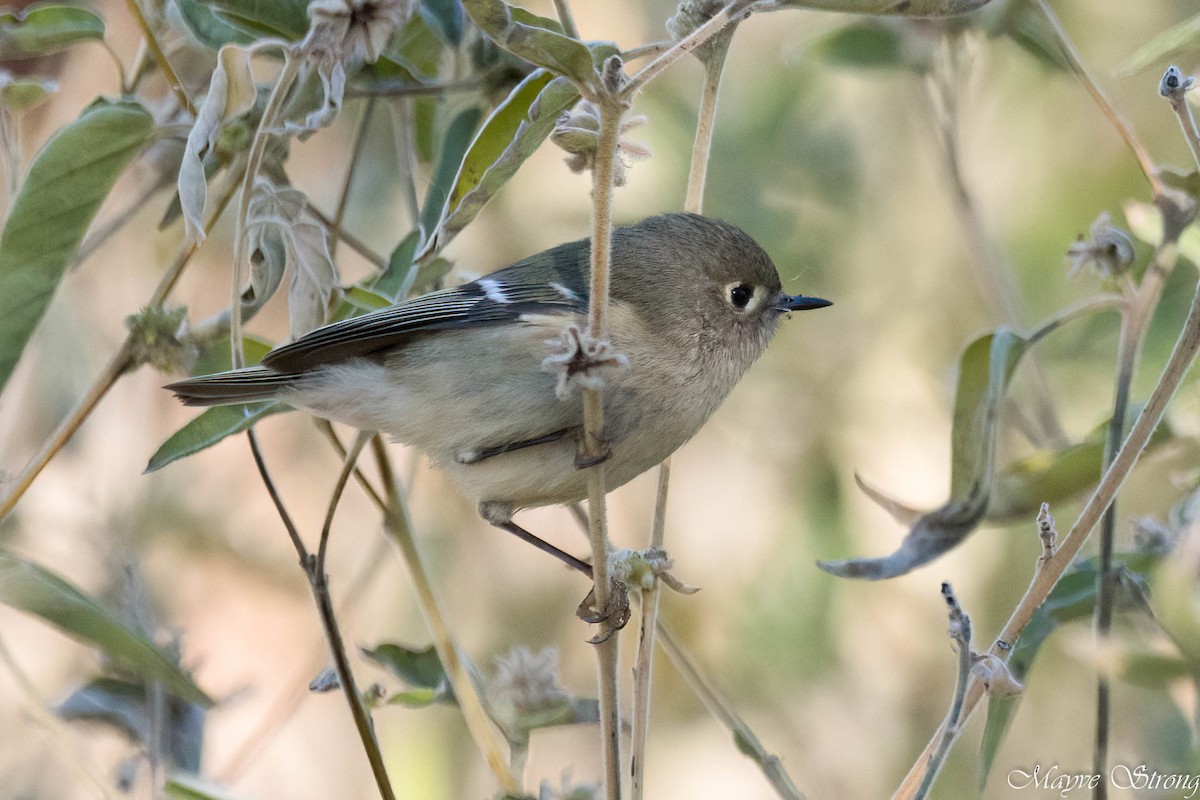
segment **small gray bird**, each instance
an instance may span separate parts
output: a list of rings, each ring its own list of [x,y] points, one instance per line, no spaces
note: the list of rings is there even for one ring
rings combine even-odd
[[[586,239],[554,247],[472,282],[412,299],[382,310],[322,327],[266,355],[261,365],[177,382],[167,386],[188,405],[233,404],[273,399],[364,430],[384,432],[427,453],[489,521],[580,567],[580,561],[537,539],[511,521],[520,508],[577,502],[587,497],[587,471],[576,467],[582,417],[580,392],[561,392],[560,377],[544,367],[569,325],[585,330],[588,305],[589,243]],[[784,294],[775,266],[759,245],[738,227],[694,214],[671,213],[613,231],[609,326],[612,349],[627,358],[629,368],[615,372],[604,384],[604,437],[611,450],[605,471],[608,489],[616,488],[665,459],[698,431],[768,344],[783,314],[830,305],[825,299]]]

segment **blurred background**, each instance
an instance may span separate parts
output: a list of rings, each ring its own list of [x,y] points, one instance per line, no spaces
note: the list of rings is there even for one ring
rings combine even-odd
[[[1027,585],[1040,548],[1033,519],[984,526],[950,555],[899,579],[875,583],[832,578],[815,561],[890,553],[905,531],[855,486],[855,474],[911,505],[932,510],[947,498],[956,360],[968,342],[1007,320],[958,210],[925,79],[910,69],[830,56],[829,36],[861,19],[830,13],[792,11],[752,17],[737,30],[722,86],[705,212],[746,228],[775,259],[787,290],[833,299],[832,309],[794,317],[712,421],[674,459],[666,538],[677,576],[703,591],[665,597],[662,614],[809,798],[884,798],[896,787],[946,712],[956,673],[939,585],[950,580],[974,623],[979,649],[998,631]],[[202,772],[241,798],[353,798],[376,792],[342,697],[305,691],[329,660],[304,576],[240,436],[148,476],[141,472],[157,446],[195,414],[159,388],[168,378],[146,368],[122,380],[0,527],[0,543],[177,636],[183,662],[220,705],[205,716]],[[1151,197],[1134,159],[1073,76],[1010,38],[967,31],[955,88],[960,169],[985,233],[1012,271],[1014,320],[1024,329],[1102,288],[1092,275],[1068,279],[1064,251],[1105,210],[1124,225],[1123,204]],[[577,695],[594,695],[595,660],[574,610],[588,585],[559,564],[487,525],[417,454],[394,445],[408,484],[419,543],[460,644],[485,674],[516,646],[556,651],[563,687]],[[124,338],[123,317],[140,309],[179,242],[180,225],[155,230],[171,196],[164,191],[94,257],[67,277],[0,401],[0,471],[15,474],[84,391]],[[1171,111],[1156,91],[1165,62],[1122,76],[1116,70],[1148,39],[1195,13],[1186,0],[1133,3],[1059,0],[1053,5],[1102,86],[1158,162],[1183,168],[1190,158]],[[547,142],[444,254],[456,265],[450,281],[475,276],[589,231],[589,177],[572,174]],[[984,797],[1010,797],[1004,775],[1037,764],[1089,771],[1095,687],[1086,624],[1060,630],[1044,646]],[[658,660],[648,758],[649,798],[773,798],[771,788],[663,658]],[[352,484],[337,514],[329,567],[347,641],[369,647],[388,640],[422,648],[430,641],[400,559],[382,537],[376,509]],[[0,668],[0,795],[14,799],[93,796],[63,755],[73,753],[108,775],[135,750],[105,726],[74,726],[67,742],[49,735],[28,713],[29,694]],[[455,707],[378,709],[374,720],[400,797],[488,798],[495,786]],[[682,207],[702,69],[690,58],[650,85],[633,106],[649,123],[629,135],[654,151],[615,195],[620,222]],[[1037,348],[1037,364],[1067,437],[1077,441],[1105,420],[1111,405],[1118,317],[1109,313],[1066,327]],[[302,534],[314,542],[340,462],[306,416],[288,413],[258,426],[268,462]],[[1191,696],[1116,684],[1112,762],[1188,771]],[[1200,408],[1194,380],[1185,383],[1168,416],[1179,439],[1140,465],[1119,501],[1118,546],[1130,548],[1130,518],[1164,514],[1194,483]],[[388,114],[375,114],[346,217],[348,228],[384,254],[408,231]],[[45,703],[59,702],[99,669],[95,653],[35,619],[0,606],[0,636]],[[56,60],[60,92],[22,122],[28,154],[95,97],[118,87],[110,59],[98,46],[79,46]],[[319,208],[333,208],[364,101],[349,99],[339,123],[294,146],[288,174]],[[600,772],[594,727],[539,730],[533,737],[526,785],[593,782]],[[573,3],[581,35],[630,47],[664,38],[670,2]],[[213,232],[173,296],[198,321],[228,303],[232,223]],[[1196,273],[1184,262],[1168,285],[1133,391],[1144,401],[1180,327]],[[610,496],[611,535],[619,546],[646,546],[656,481],[649,473]],[[974,796],[983,716],[978,713],[950,758],[933,797]],[[579,554],[588,546],[568,512],[551,508],[523,514],[524,526]],[[122,2],[96,2],[117,53],[133,53],[139,36]],[[252,331],[274,341],[287,336],[286,310],[278,300],[252,322]],[[997,458],[1002,465],[1035,449],[1004,423]],[[1030,359],[1018,371],[1010,403],[1028,412],[1033,379]],[[917,60],[931,27],[890,22]],[[366,266],[344,245],[338,259],[346,278],[364,275]],[[375,665],[354,658],[362,685],[389,680]],[[1052,509],[1066,531],[1079,498]],[[622,654],[632,666],[633,637],[627,632]],[[134,796],[148,796],[143,768]],[[553,17],[550,2],[529,7]]]

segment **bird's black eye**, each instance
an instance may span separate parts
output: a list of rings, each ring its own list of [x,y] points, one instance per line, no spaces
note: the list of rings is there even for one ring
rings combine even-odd
[[[730,290],[730,301],[735,308],[743,309],[748,305],[753,295],[753,288],[745,284],[739,284],[734,286]]]

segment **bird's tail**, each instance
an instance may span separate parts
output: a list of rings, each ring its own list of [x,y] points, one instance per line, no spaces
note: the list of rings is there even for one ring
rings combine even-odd
[[[211,406],[244,403],[274,399],[279,391],[300,377],[295,373],[286,373],[259,366],[185,379],[163,387],[172,391],[187,406]]]

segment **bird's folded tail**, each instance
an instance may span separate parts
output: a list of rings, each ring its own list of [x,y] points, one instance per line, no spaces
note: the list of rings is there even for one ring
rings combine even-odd
[[[301,377],[296,373],[286,373],[259,366],[246,368],[192,378],[170,384],[164,387],[172,391],[187,406],[211,406],[243,403],[275,399],[279,390]]]

